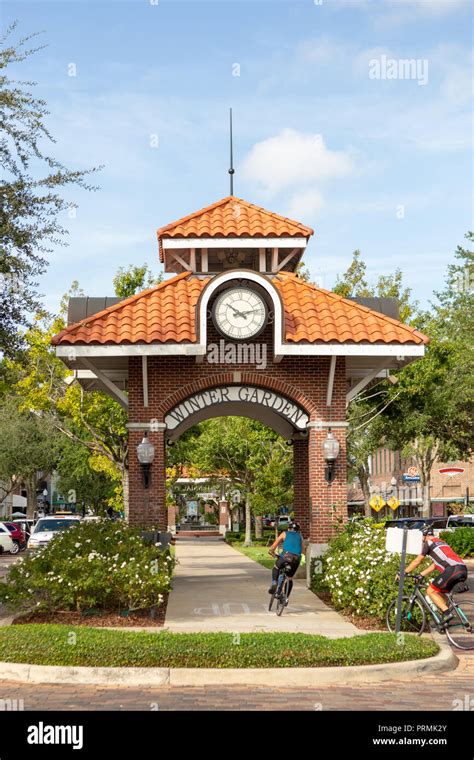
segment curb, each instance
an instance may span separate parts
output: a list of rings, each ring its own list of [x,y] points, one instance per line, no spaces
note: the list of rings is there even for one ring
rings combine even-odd
[[[220,669],[202,668],[125,668],[45,666],[4,662],[0,663],[0,679],[32,683],[114,686],[181,686],[241,685],[290,687],[295,686],[317,686],[354,683],[377,682],[407,678],[456,669],[458,660],[442,636],[436,633],[433,637],[440,647],[440,653],[427,659],[385,664],[311,668],[224,668]]]

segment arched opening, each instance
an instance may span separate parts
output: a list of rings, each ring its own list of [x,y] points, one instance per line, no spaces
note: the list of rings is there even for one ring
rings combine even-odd
[[[225,535],[236,523],[248,542],[253,527],[258,538],[262,538],[262,526],[266,520],[274,519],[281,512],[294,515],[308,537],[310,520],[306,469],[303,462],[307,454],[309,413],[300,403],[277,391],[252,385],[219,385],[196,391],[170,405],[164,416],[166,446],[168,525],[172,532],[186,530],[193,524],[203,526],[202,516],[211,513],[216,532]],[[247,421],[241,425],[241,437],[250,436],[253,442],[244,456],[246,440],[235,446],[237,453],[233,460],[226,452],[220,458],[216,448],[225,448],[226,425],[238,428],[238,420]],[[205,456],[196,443],[206,426],[212,430],[207,446],[215,452],[214,460],[211,456]],[[265,468],[273,468],[274,501],[270,496],[270,489],[265,483]],[[208,509],[203,501],[209,493],[209,482],[215,490],[210,496],[215,510]],[[242,472],[236,468],[225,475],[226,466],[231,469],[240,454],[242,462]],[[291,488],[291,498],[284,503],[278,494],[284,494],[286,485]],[[239,492],[239,482],[241,486],[242,498],[234,502],[231,490]],[[197,477],[176,477],[178,473],[188,475],[191,471]],[[220,484],[216,483],[216,472],[222,475]],[[260,445],[261,450],[257,455],[254,444]],[[187,441],[191,441],[191,450],[186,451]],[[255,462],[261,474],[256,477]],[[278,472],[279,465],[285,470],[284,474]],[[170,491],[170,477],[175,479]],[[182,494],[177,488],[173,485],[182,486]],[[173,493],[176,497],[177,504],[173,504]],[[288,482],[288,467],[292,473]],[[252,478],[256,479],[256,486],[252,485]]]

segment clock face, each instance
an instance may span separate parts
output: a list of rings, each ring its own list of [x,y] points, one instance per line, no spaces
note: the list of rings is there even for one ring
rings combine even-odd
[[[263,298],[252,289],[245,287],[235,287],[227,290],[219,295],[215,302],[213,313],[214,322],[218,330],[224,335],[235,340],[247,339],[258,335],[265,327],[267,320],[267,307]]]

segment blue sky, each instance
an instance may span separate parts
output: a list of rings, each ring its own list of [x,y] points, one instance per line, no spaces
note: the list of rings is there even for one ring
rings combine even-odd
[[[20,34],[41,30],[48,47],[15,69],[18,77],[37,81],[36,93],[47,100],[51,114],[47,125],[57,140],[52,153],[72,169],[105,164],[97,179],[101,189],[91,195],[76,189],[66,197],[78,203],[76,218],[62,217],[69,232],[69,248],[57,248],[40,283],[46,307],[56,310],[59,299],[76,278],[88,295],[112,295],[112,278],[118,267],[146,262],[159,272],[156,228],[228,195],[228,108],[234,109],[235,195],[311,225],[316,230],[304,260],[321,286],[330,288],[350,262],[353,249],[361,248],[372,280],[401,266],[407,282],[424,305],[441,284],[457,244],[462,242],[472,220],[471,3],[467,0],[296,0],[233,2],[117,0],[106,2],[3,1],[2,26],[18,18]],[[418,66],[408,77],[399,60],[414,60]]]

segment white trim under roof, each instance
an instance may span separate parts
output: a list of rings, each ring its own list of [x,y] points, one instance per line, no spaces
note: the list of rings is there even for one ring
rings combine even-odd
[[[56,355],[72,363],[78,358],[110,357],[115,356],[123,357],[132,356],[205,356],[207,351],[206,346],[199,343],[171,343],[155,344],[135,343],[137,344],[95,345],[63,344],[56,347]],[[407,357],[420,357],[424,355],[425,349],[424,344],[395,344],[377,343],[371,344],[363,343],[357,344],[325,343],[310,344],[302,343],[283,343],[277,339],[278,353],[278,360],[283,356],[299,356],[303,355],[318,356],[378,356],[395,357],[402,362]]]
[[[307,244],[307,237],[239,237],[235,237],[189,238],[161,238],[162,248],[165,252],[165,250],[188,248],[280,248],[306,248]]]

